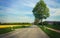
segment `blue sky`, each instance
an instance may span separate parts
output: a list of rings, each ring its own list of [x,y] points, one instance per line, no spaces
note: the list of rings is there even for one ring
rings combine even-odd
[[[34,22],[34,17],[32,11],[32,10],[36,4],[39,0],[0,0],[0,22],[3,22],[1,23],[6,22],[30,22],[28,23]],[[44,0],[47,5],[47,8],[48,6],[50,10],[49,14],[50,12],[50,17],[49,17],[45,20],[50,21],[60,21],[60,0]]]

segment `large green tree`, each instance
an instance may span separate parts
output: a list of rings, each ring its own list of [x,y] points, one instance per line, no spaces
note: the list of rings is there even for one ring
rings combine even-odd
[[[47,18],[48,16],[49,18],[49,9],[43,0],[40,0],[33,9],[32,11],[35,17],[35,21],[34,24],[38,24],[40,21],[42,24],[42,20]]]

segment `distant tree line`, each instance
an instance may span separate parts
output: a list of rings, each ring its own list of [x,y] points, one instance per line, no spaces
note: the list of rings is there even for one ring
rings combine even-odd
[[[53,22],[53,25],[60,25],[60,22]]]
[[[0,23],[0,25],[31,25],[31,23]]]
[[[44,23],[43,21],[43,26],[44,25],[60,25],[60,22],[59,21],[55,22],[57,21],[45,21]],[[42,24],[42,23],[38,23],[40,24],[38,25],[42,25]]]

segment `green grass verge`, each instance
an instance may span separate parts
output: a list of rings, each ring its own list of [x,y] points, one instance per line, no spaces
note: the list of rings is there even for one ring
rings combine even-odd
[[[12,31],[11,28],[0,28],[0,34],[8,33],[8,32]]]
[[[14,26],[13,29],[24,28],[31,27],[29,26],[31,25],[27,26],[21,25],[23,26]]]
[[[38,26],[47,34],[49,34],[47,35],[51,37],[49,38],[60,38],[60,33],[58,33],[54,31],[48,29],[44,29],[44,27]]]
[[[60,30],[60,25],[45,25],[45,26],[55,29]]]

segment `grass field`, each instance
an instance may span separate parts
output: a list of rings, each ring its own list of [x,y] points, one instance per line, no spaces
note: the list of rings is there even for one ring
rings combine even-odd
[[[50,38],[60,38],[60,33],[47,29],[44,29],[44,27],[39,26],[44,32],[48,34],[49,37],[50,35]]]
[[[8,33],[9,32],[15,30],[13,29],[23,28],[31,26],[32,25],[0,25],[0,34]]]
[[[50,28],[51,28],[55,29],[60,30],[60,25],[44,25],[46,26]]]

